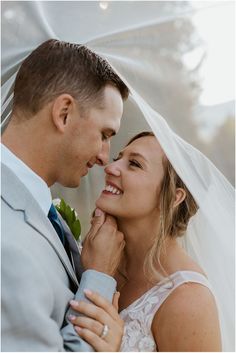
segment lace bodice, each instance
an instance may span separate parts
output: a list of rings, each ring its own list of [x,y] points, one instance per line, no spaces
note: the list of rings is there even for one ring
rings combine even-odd
[[[121,351],[129,352],[134,351],[150,352],[157,351],[157,349],[154,338],[151,331],[152,322],[155,314],[161,305],[174,289],[186,282],[193,282],[202,284],[212,290],[210,285],[206,277],[199,273],[191,271],[178,271],[168,277],[172,280],[167,281],[165,280],[160,282],[131,304],[125,309],[120,312],[121,317],[125,323],[124,335],[122,340]]]

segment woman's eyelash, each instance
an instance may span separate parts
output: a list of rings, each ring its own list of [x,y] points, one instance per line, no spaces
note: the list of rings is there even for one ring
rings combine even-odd
[[[135,160],[129,160],[129,164],[132,166],[139,167],[137,168],[142,168],[142,167],[139,162],[138,162]],[[120,158],[121,157],[117,157],[112,159],[113,161],[114,162],[119,160]]]
[[[142,167],[136,160],[131,160],[129,161],[130,165],[135,166],[139,168],[143,168]]]

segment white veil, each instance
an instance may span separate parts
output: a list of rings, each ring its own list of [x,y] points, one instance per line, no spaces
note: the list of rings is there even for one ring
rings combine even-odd
[[[53,1],[26,1],[22,2],[6,1],[2,3],[2,118],[5,125],[11,110],[12,88],[16,72],[21,62],[35,47],[48,38],[56,38],[72,42],[82,43],[106,58],[130,88],[131,95],[124,107],[124,116],[119,134],[114,138],[111,154],[115,154],[137,132],[152,129],[170,161],[195,198],[200,208],[196,215],[191,220],[187,233],[183,238],[183,245],[191,256],[203,267],[214,289],[218,302],[223,340],[224,351],[234,351],[234,206],[234,189],[221,172],[197,149],[184,140],[189,141],[201,149],[195,136],[188,137],[194,127],[190,119],[185,119],[182,125],[181,114],[190,114],[192,109],[185,110],[189,103],[197,94],[197,89],[192,89],[193,95],[183,100],[184,112],[179,113],[177,104],[183,97],[178,88],[189,90],[193,85],[194,70],[185,70],[178,56],[190,51],[193,44],[185,40],[179,45],[177,35],[191,35],[192,28],[189,20],[195,10],[185,1],[150,2],[134,1],[115,2]],[[55,196],[60,194],[77,209],[85,229],[89,222],[90,215],[94,207],[94,202],[101,190],[104,178],[102,168],[95,167],[83,181],[79,190],[65,190],[57,186],[52,189]],[[198,39],[195,38],[195,45],[199,45]],[[158,111],[166,118],[161,116]]]

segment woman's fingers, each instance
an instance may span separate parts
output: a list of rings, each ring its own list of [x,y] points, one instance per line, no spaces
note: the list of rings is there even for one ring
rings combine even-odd
[[[101,335],[103,331],[104,325],[97,321],[87,317],[84,317],[71,315],[69,318],[72,324],[81,328],[82,329],[88,329],[88,330],[93,332],[94,333],[98,336],[102,336]]]
[[[86,296],[92,303],[80,302],[73,300],[70,303],[71,307],[77,312],[89,317],[97,320],[102,323],[107,323],[107,319],[108,320],[112,319],[118,322],[122,321],[118,313],[118,300],[120,295],[119,292],[116,292],[113,297],[113,302],[112,304],[106,299],[97,293],[89,290],[85,288],[84,292]]]
[[[85,289],[84,292],[87,298],[93,303],[100,308],[101,308],[112,317],[112,318],[117,319],[118,315],[118,304],[117,299],[116,297],[115,302],[117,302],[117,306],[113,306],[109,301],[97,293],[95,292],[93,292],[87,289]]]
[[[117,313],[119,308],[118,303],[120,295],[120,292],[116,292],[113,297],[113,301],[112,304],[117,311]]]
[[[79,313],[98,321],[102,324],[105,322],[109,321],[110,318],[111,320],[111,316],[110,315],[106,313],[106,311],[99,307],[91,303],[89,303],[82,301],[78,302],[73,300],[70,303],[71,307],[76,311]]]
[[[95,351],[102,352],[104,352],[115,351],[113,347],[108,344],[105,340],[99,337],[93,332],[85,328],[80,328],[82,327],[75,326],[75,329],[76,331],[82,339],[83,339],[93,347]],[[113,348],[113,350],[110,349]]]
[[[83,315],[81,316],[70,316],[69,319],[74,326],[77,333],[97,351],[119,351],[124,329],[124,323],[117,312],[119,295],[118,293],[114,295],[113,304],[96,293],[89,290],[85,290],[86,297],[92,302],[88,303],[83,301],[79,302],[72,300],[70,304],[74,311],[75,311]],[[103,339],[101,337],[104,331]]]

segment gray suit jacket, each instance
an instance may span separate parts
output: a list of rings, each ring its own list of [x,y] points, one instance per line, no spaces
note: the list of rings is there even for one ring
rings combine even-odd
[[[65,314],[69,307],[68,303],[73,298],[84,299],[83,288],[89,288],[111,300],[115,290],[116,283],[113,278],[99,272],[90,270],[83,273],[79,284],[68,257],[60,240],[49,220],[44,214],[32,195],[9,168],[2,164],[2,193],[1,200],[2,222],[1,226],[2,244],[2,319],[1,327],[2,331],[2,351],[92,351],[91,347],[78,336],[72,325],[65,320]]]

